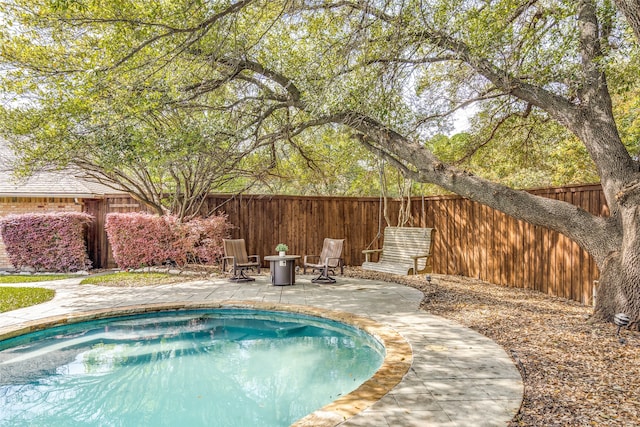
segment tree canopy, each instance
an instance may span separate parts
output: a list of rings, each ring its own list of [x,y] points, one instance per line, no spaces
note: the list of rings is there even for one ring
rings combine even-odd
[[[2,110],[0,120],[6,136],[22,149],[24,162],[74,163],[105,179],[116,170],[133,176],[141,170],[152,170],[150,182],[167,175],[176,195],[183,171],[212,157],[221,181],[239,172],[259,181],[280,165],[306,164],[323,157],[318,143],[331,128],[344,132],[372,154],[372,159],[383,158],[412,182],[433,184],[526,221],[551,228],[572,238],[596,259],[605,284],[598,312],[607,318],[620,309],[640,319],[640,223],[638,216],[640,189],[635,117],[640,3],[636,0],[493,0],[281,0],[197,1],[14,0],[2,3],[2,15],[8,24],[1,34],[3,90],[17,101]],[[610,218],[595,217],[565,202],[543,199],[510,187],[504,164],[520,164],[524,181],[536,178],[531,163],[542,165],[571,156],[577,160],[553,163],[567,168],[559,174],[600,180],[611,212]],[[443,140],[455,113],[467,108],[474,112],[470,134]],[[152,199],[147,189],[136,194]]]

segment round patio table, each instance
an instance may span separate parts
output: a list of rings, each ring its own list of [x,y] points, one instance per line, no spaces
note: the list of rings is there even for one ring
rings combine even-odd
[[[282,256],[276,255],[274,256],[265,256],[264,259],[270,262],[271,283],[275,286],[295,285],[295,261],[302,257],[299,255],[286,255]]]

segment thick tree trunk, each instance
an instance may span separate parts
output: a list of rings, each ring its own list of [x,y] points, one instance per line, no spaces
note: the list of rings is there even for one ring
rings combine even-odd
[[[616,199],[620,207],[620,213],[623,235],[620,245],[620,250],[611,252],[607,258],[599,265],[601,276],[595,311],[596,316],[602,319],[610,321],[618,313],[624,313],[631,318],[631,327],[640,331],[640,184],[635,183],[629,186],[618,194]]]
[[[636,0],[615,0],[615,3],[624,14],[629,24],[633,30],[637,39],[640,39],[640,1]]]
[[[629,316],[631,320],[629,327],[636,330],[640,330],[640,248],[636,247],[629,250],[634,254],[623,255],[627,251],[613,253],[601,268],[600,285],[598,290],[594,315],[598,320],[612,321],[615,314],[623,313]],[[632,258],[634,265],[629,265]]]

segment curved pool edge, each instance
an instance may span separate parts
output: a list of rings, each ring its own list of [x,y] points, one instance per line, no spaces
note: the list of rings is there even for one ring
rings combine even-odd
[[[374,375],[349,394],[343,396],[293,423],[292,426],[299,427],[311,426],[316,427],[333,427],[356,415],[374,404],[400,383],[412,364],[413,356],[410,344],[394,329],[368,318],[346,312],[331,310],[308,306],[247,301],[226,301],[224,302],[177,302],[126,306],[78,312],[65,315],[54,316],[26,322],[12,327],[0,328],[0,340],[3,340],[57,326],[126,315],[149,313],[162,311],[231,308],[239,308],[310,315],[344,323],[362,330],[376,338],[385,347],[385,356],[381,366]]]

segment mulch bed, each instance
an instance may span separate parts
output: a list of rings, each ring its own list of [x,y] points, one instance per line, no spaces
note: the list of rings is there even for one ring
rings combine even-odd
[[[534,291],[498,286],[474,279],[455,276],[432,275],[432,283],[427,283],[424,276],[394,276],[366,271],[353,267],[344,272],[349,276],[398,282],[417,288],[425,294],[420,309],[458,322],[492,339],[504,348],[519,368],[525,385],[524,401],[519,412],[509,426],[640,426],[640,334],[623,329],[617,337],[615,324],[598,322],[591,319],[592,308],[565,299],[552,297]]]

